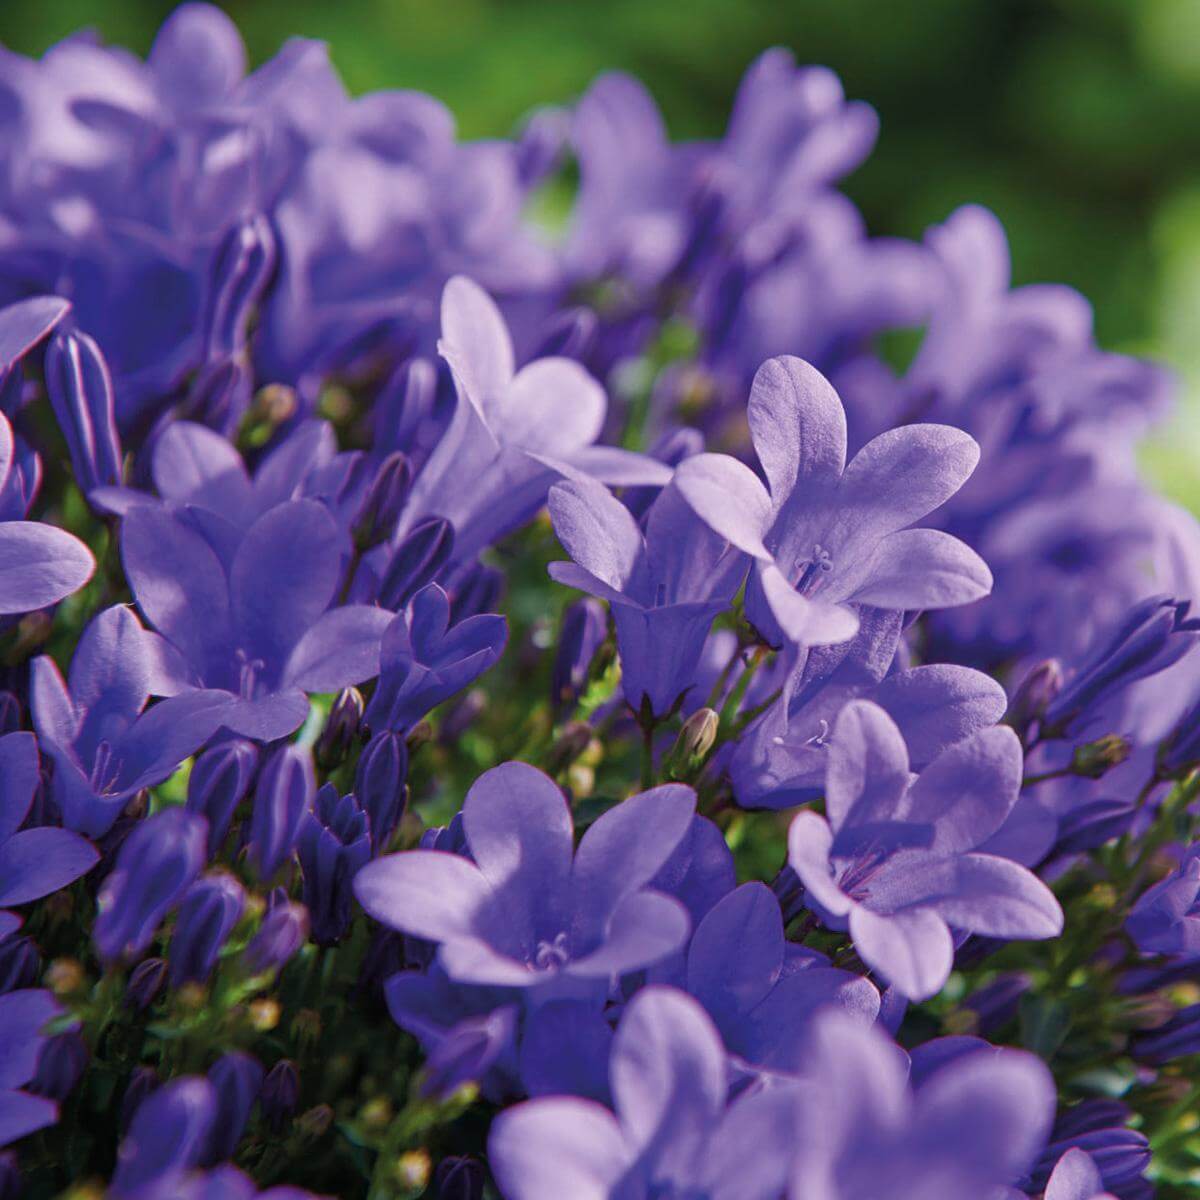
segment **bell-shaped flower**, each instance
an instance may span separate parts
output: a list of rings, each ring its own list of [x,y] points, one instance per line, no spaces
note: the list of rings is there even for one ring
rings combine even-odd
[[[477,284],[461,276],[449,280],[442,297],[440,351],[452,369],[458,390],[458,403],[450,425],[413,484],[401,535],[417,520],[436,516],[449,520],[455,529],[454,561],[470,562],[481,550],[529,520],[543,503],[549,486],[565,466],[617,485],[664,484],[670,469],[652,459],[619,448],[595,445],[604,423],[608,401],[603,389],[576,361],[560,357],[540,358],[517,370],[511,337],[497,306]]]
[[[729,771],[739,803],[746,807],[785,808],[816,799],[824,789],[829,735],[841,709],[854,698],[868,699],[879,705],[896,723],[905,740],[913,768],[918,771],[955,742],[1002,719],[1008,701],[1003,687],[985,673],[951,663],[933,663],[897,669],[896,656],[900,643],[902,613],[866,608],[860,611],[860,629],[852,640],[834,646],[808,648],[786,678],[781,695],[742,735],[730,756]]]
[[[95,837],[108,831],[131,798],[142,789],[161,783],[216,732],[224,718],[228,699],[221,692],[196,690],[146,708],[156,668],[155,637],[142,628],[133,612],[123,605],[101,611],[87,626],[76,646],[66,682],[52,659],[43,655],[31,663],[30,697],[33,720],[43,752],[55,764],[50,791],[67,827]]]
[[[391,928],[439,944],[439,965],[456,983],[524,989],[537,1002],[551,998],[604,996],[611,979],[663,960],[685,942],[691,924],[681,903],[646,887],[690,828],[696,800],[690,788],[669,784],[622,801],[590,826],[575,852],[571,812],[561,791],[545,774],[523,763],[511,762],[485,772],[470,788],[463,805],[463,826],[471,859],[442,851],[418,849],[377,859],[357,872],[353,890],[368,913]]]
[[[1194,844],[1187,849],[1180,864],[1168,875],[1146,891],[1133,906],[1124,924],[1125,930],[1143,953],[1163,954],[1182,961],[1188,961],[1200,958],[1200,844]]]
[[[612,1046],[609,1075],[615,1112],[592,1100],[560,1096],[533,1099],[505,1110],[492,1124],[487,1156],[504,1200],[539,1200],[560,1194],[576,1200],[692,1196],[713,1200],[776,1200],[788,1179],[796,1136],[796,1092],[782,1087],[748,1093],[727,1105],[730,1082],[726,1052],[717,1030],[696,1000],[673,988],[649,987],[640,991],[625,1009]]]
[[[17,732],[0,737],[0,905],[20,905],[49,895],[87,873],[98,860],[99,855],[91,843],[70,830],[48,826],[22,829],[31,807],[38,784],[39,762],[36,739],[31,733]],[[0,910],[0,938],[5,938],[20,926],[20,918],[12,913]]]
[[[507,622],[503,616],[481,613],[451,626],[450,600],[439,585],[430,583],[420,590],[403,613],[383,615],[390,620],[384,632],[380,649],[379,681],[363,718],[372,732],[387,730],[404,733],[438,705],[466,687],[496,662],[507,643]]]
[[[745,575],[747,557],[712,530],[689,508],[673,482],[663,489],[648,511],[644,536],[632,514],[600,482],[575,476],[550,488],[549,507],[556,534],[573,561],[551,563],[549,570],[554,580],[609,601],[615,623],[625,699],[636,714],[647,710],[655,719],[667,716],[679,706],[695,682],[704,642],[714,617],[729,606]]]
[[[313,938],[321,945],[333,944],[343,937],[349,927],[352,914],[351,884],[358,870],[370,859],[372,848],[369,818],[353,793],[341,797],[333,785],[327,783],[318,791],[312,809],[305,813],[301,823],[297,847],[304,880],[303,900],[311,916]]]
[[[747,591],[746,616],[769,644],[821,645],[846,641],[859,624],[850,603],[908,611],[964,605],[989,593],[992,578],[984,562],[966,544],[936,529],[909,529],[959,490],[978,462],[979,448],[970,436],[949,426],[916,424],[890,430],[873,439],[846,464],[846,419],[840,398],[819,372],[799,359],[785,356],[768,360],[755,375],[748,408],[751,435],[768,483],[732,457],[705,453],[686,459],[677,469],[676,484],[686,500],[714,531],[757,560]]]
[[[831,928],[848,929],[860,958],[910,1000],[924,1000],[939,991],[950,974],[954,949],[951,928],[998,938],[1050,938],[1061,933],[1063,917],[1057,899],[1035,875],[1013,861],[976,851],[1003,822],[1016,801],[1022,774],[1022,755],[1016,735],[1006,727],[988,727],[950,746],[913,779],[905,742],[895,722],[877,704],[857,699],[841,709],[828,748],[825,796],[826,818],[804,810],[790,824],[788,860],[806,889],[806,902]]]
[[[218,689],[226,700],[221,722],[234,732],[265,742],[286,736],[301,725],[309,712],[306,692],[329,692],[371,678],[379,671],[379,642],[391,614],[367,605],[335,606],[347,542],[325,507],[314,500],[290,500],[272,507],[242,533],[234,529],[227,553],[221,556],[183,513],[147,505],[132,508],[122,523],[122,559],[137,604],[156,632],[157,664],[149,688],[157,695],[176,696],[197,688]]]
[[[879,1200],[883,1197],[997,1197],[1024,1178],[1044,1144],[1054,1114],[1055,1090],[1050,1071],[1036,1056],[1022,1051],[993,1049],[984,1043],[949,1057],[910,1088],[903,1053],[879,1030],[832,1010],[816,1017],[804,1052],[807,1068],[796,1129],[796,1160],[789,1196],[794,1200],[820,1196],[829,1200]]]

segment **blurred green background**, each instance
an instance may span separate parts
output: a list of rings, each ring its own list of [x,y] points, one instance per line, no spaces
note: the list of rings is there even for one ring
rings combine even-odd
[[[719,133],[740,74],[759,50],[775,43],[791,47],[801,61],[825,63],[841,74],[849,95],[871,101],[881,114],[884,130],[875,154],[847,185],[875,232],[916,236],[963,201],[977,200],[995,209],[1010,231],[1016,281],[1061,280],[1078,286],[1095,302],[1098,336],[1106,346],[1152,354],[1176,366],[1188,383],[1180,414],[1146,451],[1146,461],[1168,492],[1200,509],[1200,0],[605,0],[553,4],[538,0],[225,0],[258,63],[292,33],[326,39],[352,91],[397,85],[428,90],[452,107],[465,137],[503,134],[537,104],[570,99],[604,68],[633,71],[654,90],[677,137]],[[0,43],[35,54],[76,28],[93,25],[107,38],[145,52],[159,23],[174,6],[167,0],[0,0]]]

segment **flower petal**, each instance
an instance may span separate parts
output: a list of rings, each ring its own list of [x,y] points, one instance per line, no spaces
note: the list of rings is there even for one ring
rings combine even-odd
[[[1025,867],[1006,859],[984,854],[967,854],[956,862],[952,892],[944,896],[931,898],[930,902],[944,920],[959,928],[990,937],[1042,939],[1059,936],[1063,928],[1063,915],[1059,903],[1047,886]]]
[[[0,737],[0,843],[12,836],[20,827],[29,812],[39,780],[39,758],[36,738],[30,732],[15,732]],[[0,874],[0,887],[5,878]]]
[[[379,674],[381,639],[394,614],[383,609],[368,605],[350,605],[328,610],[303,634],[290,653],[283,674],[283,684],[312,693],[333,692],[343,687],[368,680]]]
[[[0,905],[18,905],[47,896],[73,882],[89,871],[99,859],[99,854],[89,841],[68,830],[54,827],[40,827],[20,831],[0,845]]]
[[[688,912],[678,900],[658,893],[646,891],[629,894],[618,905],[606,927],[601,945],[589,954],[568,963],[566,969],[570,975],[587,978],[613,978],[652,966],[683,947],[691,928]]]
[[[626,592],[644,548],[642,536],[632,515],[603,485],[591,480],[578,479],[557,483],[550,490],[548,504],[556,535],[574,562],[618,592]]]
[[[837,717],[827,753],[826,780],[826,809],[830,824],[834,830],[895,819],[899,814],[910,780],[908,753],[902,736],[895,723],[881,707],[867,700],[855,700],[845,705]]]
[[[878,972],[902,994],[913,1001],[925,1000],[936,994],[947,981],[953,962],[953,942],[947,924],[938,913],[926,908],[911,909],[890,915],[877,914],[862,906],[857,906],[851,911],[849,928],[856,949],[865,963]]]
[[[765,562],[773,562],[773,556],[762,540],[772,521],[771,498],[762,482],[754,472],[737,460],[722,454],[702,453],[686,458],[675,471],[674,482],[680,493],[696,513],[717,533],[737,548]]]
[[[441,851],[414,850],[383,857],[364,866],[354,878],[353,887],[356,897],[370,915],[390,928],[436,942],[475,938],[478,914],[493,903],[493,893],[479,869],[465,858]]]
[[[15,614],[35,611],[57,602],[80,588],[91,578],[95,565],[91,552],[78,538],[54,526],[28,521],[0,522],[0,614]]]
[[[865,573],[865,581],[857,587],[850,598],[859,603],[904,610],[937,609],[967,604],[989,595],[994,581],[986,563],[965,543],[943,531],[930,529],[906,529],[891,533],[880,542]]]
[[[478,284],[464,276],[450,278],[443,291],[441,305],[441,336],[437,350],[448,363],[471,404],[488,418],[492,406],[511,382],[515,371],[513,348],[506,324],[496,304]]]

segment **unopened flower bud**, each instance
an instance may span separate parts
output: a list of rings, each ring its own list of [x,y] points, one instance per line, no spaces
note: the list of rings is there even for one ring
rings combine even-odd
[[[485,1179],[485,1172],[482,1164],[479,1160],[464,1156],[455,1156],[444,1159],[439,1163],[435,1176],[438,1200],[483,1200]]]
[[[1006,715],[1005,720],[1024,740],[1035,723],[1041,720],[1049,704],[1057,697],[1063,686],[1063,671],[1059,660],[1050,658],[1036,665],[1027,673],[1014,693]]]
[[[167,979],[168,967],[165,959],[154,957],[142,961],[131,971],[126,993],[126,1002],[136,1011],[144,1010],[152,1004],[160,993]]]
[[[177,988],[186,982],[206,983],[214,967],[219,953],[242,915],[246,895],[240,883],[232,876],[223,872],[215,872],[196,881],[184,896],[168,949],[171,984]]]
[[[357,513],[352,528],[352,536],[356,547],[361,551],[369,550],[389,539],[396,528],[411,486],[412,472],[407,456],[402,451],[394,451],[386,457],[380,465]]]
[[[211,262],[203,323],[204,358],[211,360],[229,359],[241,350],[251,310],[271,273],[275,259],[275,241],[269,221],[262,214],[252,213],[231,226],[217,246]]]
[[[251,855],[261,879],[269,879],[291,854],[299,835],[300,825],[315,793],[314,769],[310,753],[299,744],[289,743],[275,750],[264,763],[256,785],[251,823]]]
[[[369,818],[371,839],[375,853],[380,853],[388,843],[404,812],[408,766],[408,749],[403,736],[389,730],[382,730],[373,736],[358,760],[355,776],[354,791]]]
[[[361,693],[356,687],[346,687],[339,692],[334,701],[321,733],[314,747],[316,762],[325,771],[331,770],[343,762],[359,733],[364,709],[364,701]]]
[[[205,1149],[198,1160],[201,1165],[212,1165],[226,1161],[232,1158],[249,1118],[251,1110],[264,1083],[264,1071],[259,1062],[249,1054],[233,1051],[224,1055],[209,1069],[207,1076],[214,1088],[218,1106],[217,1117],[209,1133]]]
[[[264,1118],[276,1136],[282,1131],[295,1111],[299,1099],[300,1083],[296,1065],[291,1060],[282,1059],[267,1073],[259,1093],[259,1103]]]
[[[77,1031],[70,1031],[48,1038],[42,1045],[33,1079],[25,1085],[28,1091],[55,1101],[62,1101],[73,1091],[89,1062],[90,1055],[86,1042]]]
[[[560,774],[572,765],[587,748],[592,740],[592,729],[586,722],[576,721],[567,724],[547,753],[545,763],[545,771],[552,776]]]
[[[295,1119],[295,1127],[300,1134],[307,1139],[316,1140],[324,1136],[332,1125],[334,1114],[333,1109],[327,1104],[321,1104],[307,1110]]]
[[[454,530],[449,521],[439,517],[433,517],[417,523],[406,533],[393,554],[379,586],[378,599],[381,606],[392,611],[399,611],[424,587],[435,580],[452,553],[454,542]]]
[[[307,939],[309,931],[309,918],[307,910],[303,905],[290,901],[281,889],[277,889],[261,925],[244,952],[246,965],[254,975],[283,966],[295,955]]]
[[[1076,748],[1072,756],[1071,769],[1073,774],[1092,779],[1099,779],[1111,769],[1123,763],[1130,755],[1132,747],[1128,739],[1119,735],[1111,734]]]
[[[340,797],[333,784],[325,784],[318,793],[312,811],[305,813],[298,841],[298,851],[304,879],[304,902],[309,912],[314,940],[323,945],[333,944],[345,935],[350,923],[353,899],[350,885],[358,871],[371,857],[369,822],[353,793]]]
[[[703,765],[716,742],[720,724],[719,714],[711,708],[702,708],[690,715],[684,723],[668,756],[665,765],[668,777],[674,779],[691,779]]]
[[[35,986],[41,970],[41,960],[36,945],[31,939],[21,936],[10,936],[0,943],[0,994]]]
[[[505,577],[498,569],[477,562],[465,571],[457,580],[451,594],[450,625],[456,625],[471,616],[495,612],[504,593]]]
[[[132,1073],[122,1099],[118,1118],[120,1137],[124,1137],[135,1113],[145,1099],[162,1084],[155,1070],[148,1066],[138,1066]]]
[[[208,857],[214,857],[225,837],[237,808],[248,792],[258,763],[258,750],[251,742],[241,739],[231,739],[206,750],[197,757],[188,780],[186,809],[204,817],[208,820]]]
[[[0,696],[0,736],[19,731],[21,727],[22,714],[21,705],[16,696],[10,691],[1,691]]]
[[[573,708],[586,686],[593,660],[607,637],[607,616],[603,605],[592,597],[571,604],[564,614],[551,679],[551,699],[556,716],[560,716]]]

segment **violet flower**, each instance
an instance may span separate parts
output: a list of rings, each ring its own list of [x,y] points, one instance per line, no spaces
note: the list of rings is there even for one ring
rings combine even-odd
[[[641,990],[624,1011],[612,1048],[610,1076],[615,1112],[594,1101],[564,1096],[533,1099],[503,1111],[492,1124],[487,1153],[501,1195],[508,1200],[540,1200],[551,1195],[569,1195],[580,1200],[613,1200],[617,1197],[703,1196],[710,1200],[775,1200],[786,1182],[796,1136],[796,1097],[792,1089],[779,1088],[746,1094],[727,1106],[729,1082],[725,1051],[717,1031],[698,1003],[676,989],[652,987]]]
[[[848,929],[860,958],[909,999],[922,1000],[939,992],[951,970],[954,946],[951,928],[1002,938],[1049,938],[1061,933],[1063,916],[1056,898],[1038,878],[1019,864],[977,850],[999,828],[1014,805],[1021,782],[1022,758],[1016,735],[1005,727],[986,728],[944,750],[913,780],[904,739],[890,717],[877,705],[857,699],[843,708],[834,727],[828,752],[825,799],[827,819],[807,810],[794,818],[789,833],[789,863],[807,889],[807,902],[831,928]]]
[[[38,657],[31,665],[31,710],[43,753],[55,764],[50,790],[67,827],[95,837],[106,833],[139,790],[161,783],[216,732],[228,710],[225,695],[215,691],[196,690],[145,708],[157,669],[156,638],[141,627],[134,612],[123,605],[101,611],[86,627],[74,651],[66,682],[49,656]]]
[[[56,1122],[58,1118],[58,1105],[53,1101],[22,1089],[34,1078],[42,1050],[48,1040],[43,1031],[46,1025],[63,1011],[58,1002],[49,991],[22,989],[0,996],[0,1147]]]
[[[840,399],[820,373],[801,360],[785,356],[767,361],[755,377],[748,408],[751,435],[769,487],[737,459],[704,453],[683,460],[675,481],[684,498],[713,530],[758,561],[747,591],[746,616],[768,643],[829,644],[852,638],[859,622],[848,602],[904,610],[939,608],[969,603],[990,591],[991,575],[983,561],[965,544],[937,530],[908,528],[955,494],[972,472],[980,452],[972,438],[949,426],[913,425],[890,430],[871,441],[847,464],[845,415]]]
[[[147,505],[132,508],[122,523],[122,557],[135,600],[156,633],[157,663],[149,687],[156,695],[177,696],[202,687],[221,693],[225,702],[220,722],[232,731],[263,742],[285,737],[301,725],[308,713],[307,692],[329,692],[373,677],[379,670],[379,642],[391,614],[367,605],[333,606],[348,546],[325,507],[312,500],[292,500],[269,509],[243,533],[232,529],[228,567],[207,539],[183,515]],[[202,609],[204,621],[193,618]]]
[[[486,771],[471,788],[463,804],[463,823],[471,860],[441,851],[420,849],[386,856],[363,867],[354,879],[354,892],[367,912],[387,926],[439,944],[438,962],[457,983],[523,989],[540,1001],[555,996],[603,996],[610,979],[658,962],[684,943],[690,929],[687,914],[680,902],[645,888],[688,830],[696,805],[693,792],[682,785],[665,785],[625,800],[592,823],[574,852],[572,816],[562,793],[547,776],[529,765],[513,762]]]

